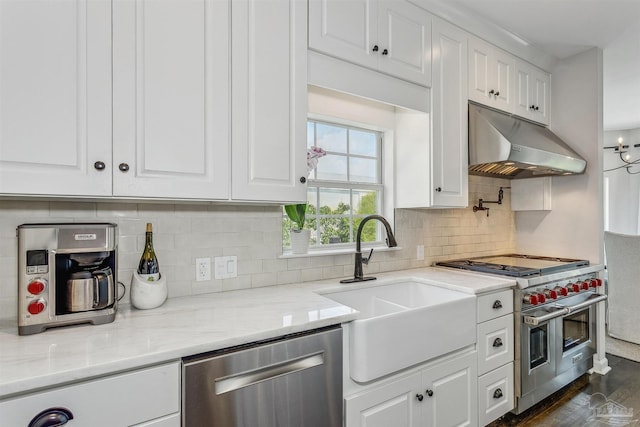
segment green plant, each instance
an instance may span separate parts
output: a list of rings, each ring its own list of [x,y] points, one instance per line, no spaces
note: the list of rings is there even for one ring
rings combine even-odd
[[[285,205],[284,208],[287,215],[291,221],[297,225],[297,230],[302,230],[305,222],[305,218],[307,209],[307,203],[303,203],[301,204]]]

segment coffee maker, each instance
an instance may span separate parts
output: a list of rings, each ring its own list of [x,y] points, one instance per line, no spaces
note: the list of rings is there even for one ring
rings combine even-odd
[[[18,246],[18,331],[21,336],[43,332],[46,328],[82,323],[100,324],[112,322],[115,318],[117,307],[116,289],[117,283],[117,225],[110,223],[66,223],[62,224],[24,224],[17,227]]]

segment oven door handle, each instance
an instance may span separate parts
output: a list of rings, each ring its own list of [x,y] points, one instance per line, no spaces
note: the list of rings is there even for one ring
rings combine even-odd
[[[584,308],[595,304],[602,301],[604,301],[609,297],[606,295],[596,295],[598,296],[593,296],[586,300],[578,304],[571,306],[566,307],[569,311],[569,313],[571,313]]]
[[[540,316],[524,316],[523,319],[525,324],[536,326],[554,318],[561,317],[569,314],[569,309],[566,307],[560,307],[559,309],[553,312]]]
[[[558,310],[541,316],[524,316],[523,319],[525,324],[536,326],[547,321],[558,317],[562,317],[576,311],[608,299],[607,295],[596,295],[582,302],[572,306],[558,306]]]

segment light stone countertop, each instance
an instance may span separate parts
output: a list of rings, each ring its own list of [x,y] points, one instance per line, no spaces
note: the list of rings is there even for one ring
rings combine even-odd
[[[379,280],[350,285],[340,285],[337,279],[323,281],[190,296],[169,299],[160,307],[150,310],[138,310],[127,304],[119,306],[115,321],[104,325],[80,325],[51,329],[39,334],[18,336],[16,319],[0,320],[0,399],[29,392],[169,361],[177,361],[182,357],[342,323],[357,319],[359,312],[320,295],[327,292],[395,283],[404,279],[412,278],[450,289],[474,294],[514,287],[516,281],[443,268],[423,268],[376,274]]]

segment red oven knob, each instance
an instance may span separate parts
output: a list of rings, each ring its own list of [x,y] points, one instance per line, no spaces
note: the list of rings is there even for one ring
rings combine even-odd
[[[597,281],[596,279],[593,279],[589,280],[589,286],[592,288],[596,288],[597,286]]]
[[[27,285],[27,289],[30,294],[37,295],[43,292],[46,286],[46,280],[44,279],[34,279]]]
[[[553,289],[561,296],[567,296],[569,291],[568,290],[567,288],[559,286]]]
[[[547,298],[556,299],[558,298],[558,294],[556,290],[546,289],[544,291],[544,296]]]
[[[597,286],[599,287],[603,285],[603,283],[602,279],[598,278],[594,279],[597,281]]]
[[[589,283],[585,281],[581,283],[581,286],[580,284],[582,290],[588,290],[589,288]]]
[[[567,284],[566,288],[568,291],[569,292],[573,292],[575,293],[580,292],[580,288],[579,284],[575,283],[570,283],[568,284]]]
[[[538,295],[537,293],[539,303],[545,303],[546,301],[545,295],[543,293],[539,293]]]
[[[32,301],[27,308],[28,312],[32,315],[36,315],[44,311],[46,307],[46,302],[42,299]]]
[[[523,302],[526,304],[536,305],[539,303],[538,296],[537,294],[528,294],[523,297]]]

